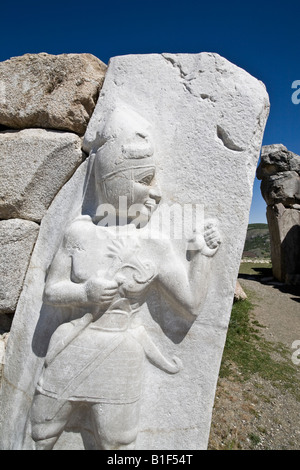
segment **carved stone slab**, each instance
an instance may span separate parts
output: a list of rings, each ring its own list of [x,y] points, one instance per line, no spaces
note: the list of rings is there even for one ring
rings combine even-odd
[[[262,83],[217,54],[202,53],[122,56],[111,59],[99,99],[85,135],[83,149],[91,155],[60,192],[44,218],[14,322],[8,346],[2,396],[1,448],[50,449],[206,449],[216,385],[233,299],[237,275],[247,228],[254,176],[269,108],[268,96]],[[140,210],[129,217],[128,207]]]

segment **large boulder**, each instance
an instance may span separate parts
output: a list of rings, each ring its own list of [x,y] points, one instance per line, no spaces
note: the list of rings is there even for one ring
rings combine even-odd
[[[39,225],[34,222],[16,219],[0,220],[0,277],[1,281],[0,288],[0,314],[7,313],[13,313],[16,307],[19,296],[22,288],[23,282],[29,262],[32,251],[39,231]]]
[[[279,173],[289,171],[296,171],[300,176],[300,156],[288,150],[284,145],[280,144],[274,144],[270,145],[262,146],[261,156],[261,160],[259,165],[257,169],[257,178],[261,180],[270,176]]]
[[[295,171],[285,171],[262,178],[261,189],[262,195],[268,205],[271,205],[281,203],[285,206],[291,206],[295,204],[300,204],[300,178],[299,174]]]
[[[275,205],[267,207],[267,217],[270,233],[272,268],[274,277],[280,281],[289,284],[300,284],[300,211],[293,208],[287,208],[280,203]]]
[[[275,144],[262,147],[261,160],[257,170],[257,179],[262,180],[261,187],[262,195],[268,205],[271,205],[281,203],[285,206],[289,206],[300,203],[300,156],[290,151],[283,144]]]
[[[15,57],[0,63],[0,125],[15,129],[38,127],[73,131],[79,134],[84,134],[90,117],[93,111],[103,82],[106,69],[106,65],[92,54],[62,54],[57,56],[44,53],[38,54],[26,54],[19,57]]]
[[[59,131],[54,131],[39,129],[26,129],[19,131],[7,131],[0,132],[0,152],[1,156],[0,163],[0,219],[19,218],[40,222],[55,195],[71,176],[82,161],[85,155],[81,149],[81,138],[75,134]]]
[[[267,217],[270,234],[271,254],[273,275],[277,279],[282,282],[290,284],[300,284],[300,237],[300,156],[290,151],[283,144],[274,144],[262,147],[260,164],[257,169],[257,176],[261,181],[261,193],[267,204]]]

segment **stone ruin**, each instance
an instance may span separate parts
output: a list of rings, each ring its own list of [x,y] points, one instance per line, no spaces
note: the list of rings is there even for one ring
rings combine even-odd
[[[0,63],[1,228],[1,331],[8,331],[13,317],[6,350],[0,398],[0,448],[4,450],[62,449],[148,449],[206,449],[216,386],[248,223],[255,172],[269,109],[268,95],[263,84],[243,70],[216,54],[156,54],[113,57],[107,66],[90,54],[34,55],[29,54]]]
[[[273,275],[279,281],[287,284],[300,285],[300,156],[290,151],[283,144],[274,144],[262,147],[261,160],[257,170],[257,177],[261,182],[261,193],[267,204],[267,218],[270,234],[271,256]]]

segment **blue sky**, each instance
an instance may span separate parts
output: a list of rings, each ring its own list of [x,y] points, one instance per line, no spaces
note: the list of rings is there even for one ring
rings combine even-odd
[[[291,97],[295,90],[291,88],[294,81],[300,79],[300,0],[273,1],[253,0],[246,2],[230,0],[203,1],[199,0],[123,0],[88,0],[79,2],[67,0],[46,2],[31,0],[1,3],[0,54],[0,61],[27,53],[47,52],[51,54],[87,52],[93,54],[106,63],[112,57],[117,55],[139,53],[184,52],[182,53],[215,52],[241,67],[265,83],[270,97],[271,109],[264,136],[263,145],[282,143],[291,151],[300,154],[300,104],[293,104]],[[260,194],[260,182],[256,180],[254,184],[254,192],[249,222],[266,222],[266,205]]]

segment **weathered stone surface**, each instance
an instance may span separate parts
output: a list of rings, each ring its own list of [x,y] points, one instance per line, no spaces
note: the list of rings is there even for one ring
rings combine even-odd
[[[234,302],[235,302],[247,299],[247,296],[240,284],[238,280],[236,283],[236,286],[234,294]]]
[[[0,220],[0,299],[0,313],[10,313],[14,312],[17,304],[33,247],[37,237],[39,229],[39,225],[34,222],[16,219]]]
[[[125,56],[111,59],[101,94],[85,135],[84,148],[90,155],[56,197],[44,218],[17,309],[7,348],[0,416],[2,424],[0,446],[4,449],[52,448],[57,449],[149,449],[203,449],[207,447],[214,396],[248,222],[256,166],[269,107],[267,92],[262,83],[218,55],[202,53]],[[147,225],[140,229],[133,225],[98,225],[103,207],[123,213],[117,205],[118,196],[127,196],[140,207]],[[171,236],[167,229],[179,225],[165,210],[171,206],[177,217],[186,206],[198,209],[199,219],[187,209],[181,237]],[[58,431],[51,418],[60,404],[59,397],[66,401],[69,416],[71,400],[73,413],[66,425],[64,416]],[[85,328],[78,338],[81,355],[72,354],[73,343],[64,343],[64,329],[73,330],[73,326]],[[66,374],[76,369],[83,380],[77,385],[84,388],[68,393],[73,383]],[[37,390],[42,390],[41,401],[50,402],[47,386],[54,387],[51,408],[42,405]],[[46,442],[44,432],[50,424],[53,438]],[[162,216],[164,222],[156,233],[150,231]],[[86,364],[90,352],[97,353],[97,361]],[[91,317],[104,311],[103,315],[92,323]],[[116,263],[108,273],[109,259]],[[102,287],[107,283],[112,287],[110,293]],[[116,232],[120,231],[120,239],[113,240]],[[51,351],[59,352],[51,359]],[[62,341],[55,341],[60,332]],[[83,363],[93,370],[80,367]]]
[[[259,165],[257,169],[257,178],[261,180],[270,176],[279,173],[289,171],[295,171],[300,175],[300,156],[288,150],[284,145],[280,144],[275,144],[271,145],[267,145],[262,147],[261,156],[261,160]]]
[[[300,178],[299,174],[295,171],[287,171],[274,174],[270,175],[262,179],[261,188],[261,192],[263,197],[268,205],[272,205],[280,203],[284,204],[284,206],[289,206],[300,203]]]
[[[300,200],[300,156],[294,153],[289,151],[286,147],[281,144],[262,146],[261,156],[261,160],[256,173],[258,179],[262,180],[261,187],[261,191],[267,205],[271,205],[281,203],[285,206],[290,206],[294,204],[298,204]]]
[[[272,269],[275,278],[282,282],[292,284],[300,284],[300,278],[300,183],[300,156],[290,151],[280,143],[262,147],[261,161],[257,170],[257,177],[262,180],[261,185],[261,192],[267,204],[267,217],[270,234]]]
[[[85,156],[81,149],[81,139],[76,134],[64,132],[39,129],[27,129],[19,131],[6,131],[0,132],[0,214],[0,219],[20,218],[39,222],[56,194],[63,185],[72,175]]]
[[[274,277],[280,281],[289,284],[300,284],[300,211],[292,208],[285,208],[283,204],[279,204],[267,207],[267,218],[270,232],[271,250],[272,268]]]
[[[95,106],[103,81],[106,69],[106,65],[93,55],[89,54],[70,54],[52,55],[45,53],[38,54],[27,54],[19,57],[15,57],[0,63],[0,124],[14,129],[31,128],[46,128],[73,131],[79,134],[84,134],[87,124]]]

